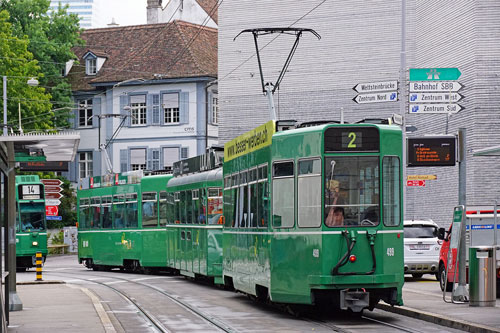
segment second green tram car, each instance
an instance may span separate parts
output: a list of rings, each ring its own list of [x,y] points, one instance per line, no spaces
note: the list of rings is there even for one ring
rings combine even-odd
[[[47,244],[46,213],[44,193],[44,186],[37,175],[21,175],[16,177],[16,260],[17,270],[24,270],[36,266],[36,253],[41,251],[44,262],[48,253]]]

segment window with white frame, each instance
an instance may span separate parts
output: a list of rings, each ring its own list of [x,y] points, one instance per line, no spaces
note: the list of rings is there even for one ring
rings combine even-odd
[[[164,169],[167,170],[172,170],[173,164],[175,162],[179,160],[179,148],[178,148],[167,147],[163,148],[163,161]]]
[[[92,125],[92,99],[86,99],[88,100],[83,100],[79,101],[78,105],[79,119],[79,127],[91,127]]]
[[[146,149],[131,149],[130,152],[130,162],[131,166],[130,170],[134,171],[139,170],[146,170]]]
[[[93,174],[93,165],[92,152],[80,152],[79,155],[79,176],[82,180],[82,178],[91,177]]]
[[[147,112],[146,105],[146,96],[144,95],[132,95],[134,96],[130,96],[130,101],[131,115],[132,117],[131,122],[132,126],[135,126],[146,125],[146,116]]]
[[[179,97],[179,93],[166,93],[162,95],[163,105],[164,119],[164,123],[169,124],[180,123]]]
[[[97,73],[97,59],[93,57],[88,57],[86,60],[86,74],[89,75],[96,75]]]
[[[218,96],[217,95],[213,95],[212,100],[212,116],[211,123],[214,124],[218,124],[219,114],[218,100]]]

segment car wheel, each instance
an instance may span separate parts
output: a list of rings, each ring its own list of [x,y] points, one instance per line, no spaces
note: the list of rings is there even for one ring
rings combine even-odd
[[[412,273],[413,278],[421,278],[423,275],[423,273]]]
[[[446,283],[446,279],[445,268],[443,264],[441,264],[439,268],[439,270],[438,277],[439,275],[438,282],[439,280],[441,290],[444,291],[445,287],[445,283],[446,285],[446,291],[450,292],[451,290],[452,292],[453,284],[451,283]]]

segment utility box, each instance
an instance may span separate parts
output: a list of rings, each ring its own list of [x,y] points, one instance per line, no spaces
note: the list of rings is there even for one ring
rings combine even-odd
[[[63,228],[64,240],[64,244],[68,245],[68,252],[70,253],[74,253],[78,252],[78,234],[77,227],[65,227]]]
[[[488,307],[496,307],[496,247],[492,246],[471,246],[469,249],[469,294],[470,298],[469,305],[471,306]]]

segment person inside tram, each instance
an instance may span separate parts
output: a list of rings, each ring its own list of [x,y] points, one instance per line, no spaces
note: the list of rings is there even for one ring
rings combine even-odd
[[[344,223],[344,208],[342,207],[332,207],[326,219],[325,224],[329,227],[342,226]]]

